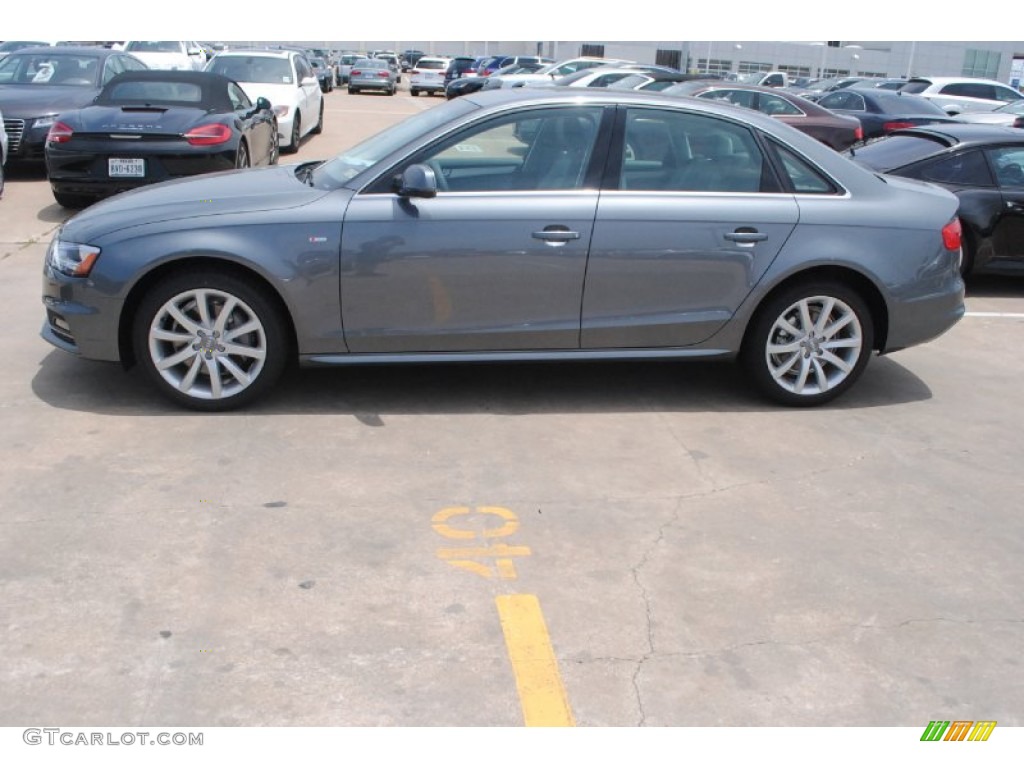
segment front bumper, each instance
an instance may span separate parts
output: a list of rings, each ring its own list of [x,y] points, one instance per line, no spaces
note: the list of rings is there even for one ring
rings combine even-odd
[[[42,297],[46,315],[41,331],[42,338],[59,349],[84,358],[105,361],[120,361],[118,338],[119,317],[122,301],[118,298],[103,296],[93,289],[88,278],[68,278],[45,267]]]

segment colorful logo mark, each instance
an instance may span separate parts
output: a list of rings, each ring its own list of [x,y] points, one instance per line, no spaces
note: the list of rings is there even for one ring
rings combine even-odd
[[[936,721],[930,721],[921,737],[920,741],[987,741],[998,721]]]

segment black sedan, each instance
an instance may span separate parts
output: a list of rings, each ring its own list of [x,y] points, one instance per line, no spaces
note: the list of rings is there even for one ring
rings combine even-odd
[[[886,135],[896,130],[934,123],[949,123],[956,122],[947,113],[930,101],[921,97],[879,88],[858,88],[854,87],[834,91],[826,94],[817,100],[818,105],[839,114],[857,117],[862,125],[865,141]]]
[[[452,99],[482,90],[485,86],[489,76],[467,76],[454,79],[447,83],[445,90],[446,99]],[[491,73],[495,75],[504,75],[526,73],[532,73],[546,65],[539,63],[537,64],[513,64]]]
[[[1024,261],[1024,131],[1012,127],[954,123],[903,130],[847,153],[852,159],[873,170],[889,174],[924,180],[946,188],[958,196],[960,202],[958,214],[963,232],[963,253],[961,271],[964,275],[995,260]]]
[[[269,100],[260,97],[254,105],[236,82],[213,72],[153,71],[120,74],[107,84],[91,106],[61,114],[50,129],[45,152],[48,177],[57,203],[67,207],[82,207],[99,198],[144,185],[180,177],[249,166],[276,164],[279,154],[276,118]]]
[[[43,161],[46,136],[58,114],[83,107],[92,102],[106,82],[120,72],[148,70],[145,64],[129,54],[95,47],[34,47],[17,51],[0,60],[0,106],[9,140],[9,160],[14,161],[24,160]]]

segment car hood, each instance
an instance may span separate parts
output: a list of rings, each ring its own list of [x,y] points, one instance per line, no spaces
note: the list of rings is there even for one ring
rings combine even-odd
[[[77,109],[91,103],[99,93],[99,88],[83,86],[13,85],[1,85],[0,90],[0,102],[5,118],[27,119]]]
[[[123,193],[92,206],[69,220],[63,227],[62,238],[72,242],[98,244],[106,236],[128,228],[147,225],[230,214],[291,209],[312,203],[329,192],[313,188],[295,178],[295,166],[274,167],[269,168],[222,172],[166,182]]]

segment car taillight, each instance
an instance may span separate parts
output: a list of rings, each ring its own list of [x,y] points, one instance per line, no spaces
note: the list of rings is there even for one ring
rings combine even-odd
[[[202,146],[219,144],[224,143],[230,140],[232,136],[232,131],[228,126],[218,123],[212,123],[196,127],[184,134],[184,138],[188,141],[189,144]]]
[[[416,69],[412,69],[414,70],[411,70],[411,74],[415,75],[419,75],[420,74],[420,70]]]
[[[942,229],[942,236],[944,245],[947,250],[960,250],[962,243],[962,230],[959,218],[955,218]]]
[[[73,134],[73,130],[70,126],[63,122],[58,121],[52,125],[48,132],[46,139],[48,143],[57,144],[65,143],[69,141]]]
[[[389,77],[389,73],[387,72],[378,72],[377,75],[379,77],[385,78]]]
[[[467,69],[462,73],[465,75],[469,75],[476,74],[476,70],[474,69]]]
[[[854,134],[855,140],[859,141],[863,141],[864,137],[864,132],[862,126],[858,126],[855,130]]]
[[[883,131],[887,133],[901,129],[914,127],[915,123],[906,121],[891,121],[883,123]]]
[[[1013,121],[1012,127],[1017,128],[1024,128],[1024,117],[1018,117]]]
[[[361,70],[357,70],[353,69],[354,70],[350,70],[350,76],[359,76],[362,74]]]

